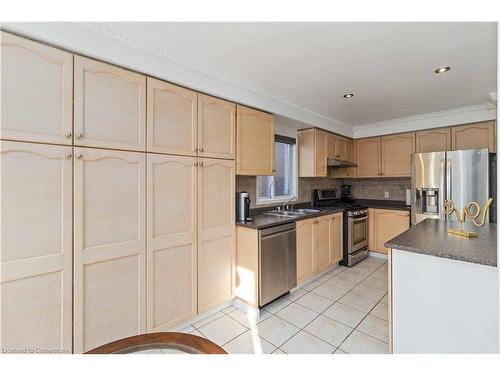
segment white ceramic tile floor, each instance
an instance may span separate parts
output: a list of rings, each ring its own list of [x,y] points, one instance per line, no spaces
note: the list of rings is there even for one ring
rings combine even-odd
[[[387,312],[387,262],[382,258],[369,257],[353,268],[338,267],[267,306],[262,310],[260,318],[230,306],[179,331],[206,337],[220,345],[229,353],[282,354],[290,353],[347,354],[388,353],[387,336],[388,331]]]

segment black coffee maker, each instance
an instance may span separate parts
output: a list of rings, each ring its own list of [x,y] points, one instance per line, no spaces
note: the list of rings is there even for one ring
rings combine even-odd
[[[239,222],[243,222],[251,220],[250,215],[250,204],[251,202],[250,197],[250,193],[246,192],[242,191],[244,192],[240,192],[236,193],[236,220]]]
[[[351,203],[354,199],[352,197],[352,185],[346,184],[342,184],[341,187],[341,196],[340,198],[341,202]]]

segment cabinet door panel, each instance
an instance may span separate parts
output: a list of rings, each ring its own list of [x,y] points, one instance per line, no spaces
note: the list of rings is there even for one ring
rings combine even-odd
[[[74,79],[75,88],[74,95],[74,121],[75,145],[105,148],[141,151],[145,151],[146,117],[146,77],[137,73],[79,56],[75,56]]]
[[[72,138],[73,60],[73,54],[66,52],[1,31],[1,107],[0,138],[6,139],[46,143],[51,143],[72,145]]]
[[[234,207],[235,185],[235,172],[234,161],[210,159],[199,159],[198,176],[198,312],[200,313],[218,305],[234,297],[235,261],[235,211]]]
[[[274,172],[274,117],[269,114],[249,108],[237,105],[237,175],[272,175]]]
[[[490,153],[496,152],[495,122],[493,121],[471,124],[462,126],[452,127],[452,146],[453,150],[469,149],[488,148]]]
[[[197,309],[197,289],[196,285],[197,275],[196,229],[197,211],[197,175],[196,158],[187,157],[147,154],[147,184],[148,188],[147,201],[147,234],[147,332],[162,331],[196,315]]]
[[[402,176],[406,177],[411,175],[411,156],[415,151],[415,133],[405,133],[391,136],[387,136],[381,137],[381,158],[382,176],[387,177],[398,177]]]
[[[75,148],[74,179],[74,218],[75,223],[74,240],[74,275],[75,301],[74,322],[75,352],[82,352],[115,340],[145,332],[145,283],[145,155],[140,153],[106,150]]]
[[[1,251],[0,266],[1,336],[0,341],[2,349],[13,349],[20,348],[48,350],[58,349],[64,352],[72,353],[72,170],[71,147],[2,141],[0,147],[1,232],[0,241]]]
[[[380,140],[379,136],[374,138],[357,139],[355,149],[356,147],[356,161],[357,165],[356,176],[359,177],[379,177],[381,173],[380,170]]]
[[[322,177],[327,175],[327,137],[326,133],[320,132],[322,131],[315,130],[315,176]]]
[[[328,135],[327,138],[327,154],[329,159],[333,159],[336,158],[336,146],[335,148],[336,142],[336,136],[334,135]]]
[[[197,93],[193,91],[159,80],[148,77],[147,120],[147,145],[148,151],[172,154],[194,156],[196,155],[197,139]]]
[[[201,94],[198,94],[198,151],[200,156],[235,160],[236,124],[236,104],[216,98]]]
[[[306,220],[301,220],[296,222],[297,252],[297,281],[301,282],[313,275],[314,271],[314,219],[308,219]]]
[[[414,152],[420,153],[431,152],[446,151],[451,150],[451,128],[445,128],[443,129],[436,129],[425,131],[421,131],[416,133],[416,151]]]
[[[387,255],[388,249],[383,245],[388,241],[410,228],[409,227],[409,212],[407,211],[386,210],[380,209],[374,209],[375,221],[375,233],[376,238],[375,245],[375,251],[381,252]]]
[[[315,243],[314,269],[316,273],[325,269],[331,264],[330,251],[330,216],[324,216],[316,219],[314,227]]]
[[[330,265],[340,262],[343,258],[343,213],[340,213],[329,216],[330,221]]]

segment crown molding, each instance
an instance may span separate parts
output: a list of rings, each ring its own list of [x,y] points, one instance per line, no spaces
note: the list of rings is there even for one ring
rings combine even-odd
[[[354,138],[358,138],[411,131],[442,127],[467,123],[490,120],[496,119],[496,108],[492,107],[490,103],[481,104],[457,108],[448,110],[435,112],[378,122],[353,126]]]

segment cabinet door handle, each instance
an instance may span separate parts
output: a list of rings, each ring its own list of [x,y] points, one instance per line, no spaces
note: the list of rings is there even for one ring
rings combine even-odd
[[[83,134],[81,133],[76,133],[75,136],[76,139],[82,139],[83,138]]]
[[[72,137],[72,133],[70,132],[66,132],[65,134],[65,138],[67,138],[68,139]]]
[[[198,150],[197,146],[196,148],[195,146],[194,151],[197,152]]]
[[[196,162],[195,161],[194,166],[198,166],[198,162]]]
[[[78,159],[82,159],[83,155],[81,153],[77,153],[79,154],[76,154],[76,158]]]
[[[199,165],[202,166],[205,164],[202,162],[200,162]]]
[[[72,158],[72,154],[71,153],[67,153],[65,156],[66,159],[71,159]]]

